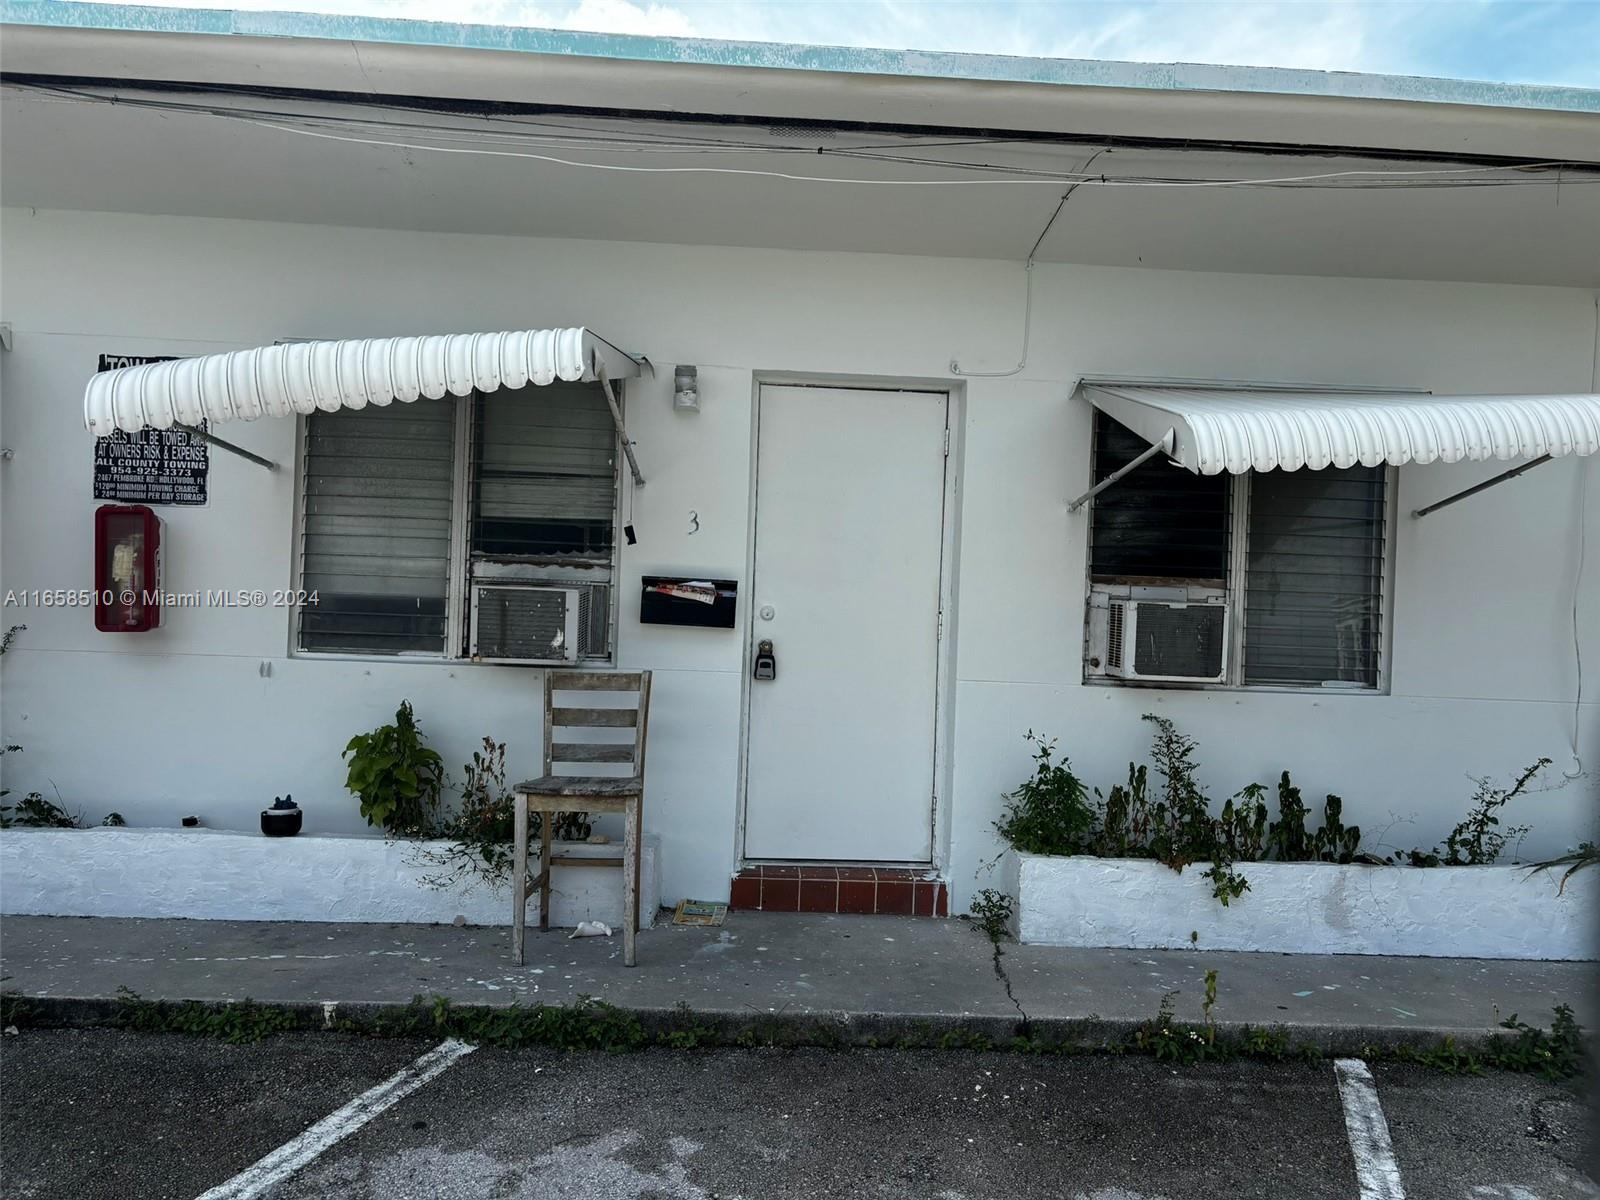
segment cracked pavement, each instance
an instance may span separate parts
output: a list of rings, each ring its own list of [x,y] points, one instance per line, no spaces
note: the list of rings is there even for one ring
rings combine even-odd
[[[1348,1200],[1358,1192],[1333,1069],[1329,1065],[1237,1063],[1175,1068],[1134,1057],[1055,1058],[961,1051],[657,1050],[621,1055],[481,1047],[263,1194],[270,1200],[373,1199],[709,1200],[834,1196],[963,1200],[1187,1200],[1202,1197]],[[296,1033],[241,1047],[193,1038],[96,1030],[25,1031],[0,1045],[3,1194],[27,1200],[194,1197],[221,1183],[431,1048],[432,1043]],[[1594,1200],[1600,1193],[1580,1172],[1587,1112],[1577,1090],[1516,1075],[1454,1076],[1378,1062],[1371,1067],[1410,1200]]]

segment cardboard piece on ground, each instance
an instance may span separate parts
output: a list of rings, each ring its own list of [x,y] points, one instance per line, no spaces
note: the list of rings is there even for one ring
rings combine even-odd
[[[722,926],[728,910],[728,903],[687,900],[679,901],[675,911],[674,925],[701,926]]]

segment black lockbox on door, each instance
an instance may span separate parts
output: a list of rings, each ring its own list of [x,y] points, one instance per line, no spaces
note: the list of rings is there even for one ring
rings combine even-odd
[[[649,624],[731,629],[735,627],[737,581],[686,576],[680,577],[642,576],[639,622]]]

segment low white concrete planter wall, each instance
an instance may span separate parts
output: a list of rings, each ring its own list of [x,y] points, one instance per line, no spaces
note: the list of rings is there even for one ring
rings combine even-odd
[[[306,835],[278,838],[228,831],[97,828],[84,830],[12,829],[0,834],[0,912],[9,915],[41,915],[345,922],[449,923],[459,916],[472,925],[510,925],[510,886],[491,889],[477,883],[445,890],[421,882],[440,868],[423,856],[426,849],[442,850],[450,843],[397,841],[378,837]],[[556,867],[551,922],[566,928],[584,919],[621,927],[623,878],[617,868]],[[659,904],[658,838],[644,838],[641,867],[641,922],[649,925]],[[619,844],[557,843],[563,856],[618,857]],[[531,918],[537,923],[537,896],[530,899]]]
[[[1594,917],[1600,897],[1600,867],[1577,872],[1558,895],[1561,869],[1532,874],[1517,866],[1415,868],[1317,863],[1248,863],[1236,867],[1250,881],[1250,890],[1224,908],[1215,898],[1203,864],[1187,866],[1181,874],[1150,860],[1042,856],[1015,852],[1008,856],[1006,886],[1015,897],[1018,935],[1022,943],[1079,947],[1190,948],[1300,953],[1580,960],[1599,958]]]

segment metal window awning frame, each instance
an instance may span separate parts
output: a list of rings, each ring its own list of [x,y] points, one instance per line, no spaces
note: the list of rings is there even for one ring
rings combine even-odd
[[[1200,474],[1392,464],[1527,459],[1505,472],[1412,512],[1416,519],[1516,477],[1555,458],[1600,453],[1600,394],[1453,396],[1354,389],[1323,389],[1289,385],[1145,382],[1085,378],[1074,392],[1151,443],[1150,449],[1067,505],[1071,512],[1146,461],[1164,452],[1174,464]]]

